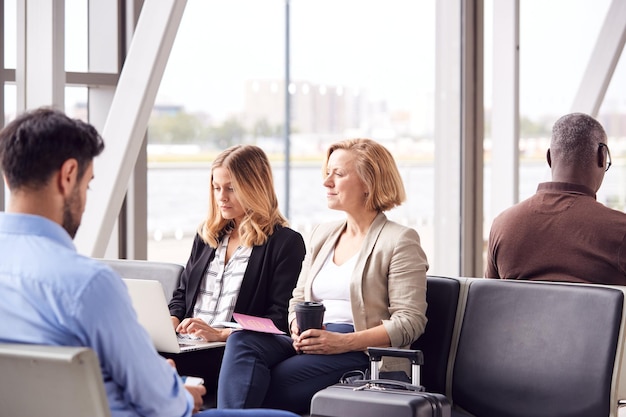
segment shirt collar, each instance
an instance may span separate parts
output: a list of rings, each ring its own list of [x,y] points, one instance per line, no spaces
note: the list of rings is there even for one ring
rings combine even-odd
[[[596,200],[596,193],[590,188],[586,186],[579,184],[568,183],[562,182],[547,182],[538,184],[537,192],[565,192],[573,194],[577,194],[586,195],[592,197]]]
[[[40,236],[48,238],[62,245],[75,250],[75,246],[73,240],[64,228],[59,224],[41,216],[29,214],[0,212],[0,233],[28,235]]]

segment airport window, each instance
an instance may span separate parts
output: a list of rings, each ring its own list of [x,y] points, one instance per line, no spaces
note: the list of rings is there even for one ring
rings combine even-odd
[[[580,85],[584,82],[584,75],[591,58],[611,4],[610,0],[595,1],[591,0],[568,1],[562,0],[547,2],[524,0],[519,2],[519,123],[518,192],[516,198],[520,201],[534,194],[540,182],[550,181],[551,175],[546,160],[546,151],[549,146],[552,125],[559,117],[572,111]],[[597,117],[606,130],[613,159],[613,166],[607,174],[597,196],[599,202],[616,209],[624,211],[626,198],[623,184],[625,175],[623,157],[626,144],[626,104],[622,93],[626,84],[626,61],[623,57],[615,69]],[[493,49],[493,22],[494,0],[485,1],[485,157],[484,180],[484,240],[486,245],[491,222],[501,209],[493,210],[493,199],[497,199],[492,172],[491,152],[494,141],[507,139],[492,136],[492,86],[494,62]],[[569,10],[567,16],[562,13],[565,9]]]
[[[503,2],[484,0],[484,20],[478,31],[484,31],[484,67],[475,75],[484,81],[484,166],[473,171],[481,185],[469,189],[436,179],[435,148],[458,159],[458,148],[451,151],[435,140],[437,77],[436,27],[441,4],[458,7],[454,0],[417,2],[402,0],[297,0],[242,0],[238,2],[188,0],[148,126],[147,231],[148,259],[185,262],[194,233],[207,211],[210,163],[218,152],[235,143],[254,143],[264,148],[271,158],[280,205],[295,229],[306,234],[314,224],[343,216],[326,208],[320,168],[327,144],[346,137],[368,136],[386,145],[397,159],[409,197],[403,206],[388,213],[389,218],[416,228],[430,260],[434,259],[441,233],[434,231],[443,213],[435,208],[437,196],[446,189],[465,195],[481,192],[482,206],[470,221],[482,218],[482,245],[486,243],[491,222],[501,209],[496,204],[509,189],[516,191],[508,205],[534,194],[537,183],[551,179],[545,158],[552,123],[580,103],[597,117],[607,131],[613,165],[597,195],[599,201],[618,210],[626,209],[624,150],[626,146],[626,102],[622,93],[626,87],[626,59],[619,58],[622,51],[612,51],[615,68],[594,68],[599,78],[608,75],[606,91],[581,94],[593,55],[611,18],[612,0],[519,1],[519,125],[515,134],[515,166],[505,179],[494,166],[493,152],[496,141],[513,140],[493,135],[495,107],[494,69],[503,57],[493,53],[495,23],[493,13]],[[106,36],[116,48],[89,60],[88,9],[84,0],[65,0],[65,69],[70,80],[65,88],[65,110],[73,116],[91,120],[88,110],[94,88],[114,89],[124,45],[112,36]],[[17,87],[19,2],[12,0],[3,2],[2,101],[5,122],[15,117],[19,91]],[[289,97],[289,166],[286,162],[285,98]],[[289,57],[285,54],[287,3],[289,7]],[[102,93],[96,109],[105,111],[109,97]],[[116,9],[107,17],[113,21],[124,14]],[[461,235],[467,231],[462,224],[451,232]],[[117,28],[117,34],[123,41],[125,28]],[[289,84],[284,84],[288,61]],[[104,124],[105,114],[94,118]],[[613,23],[614,31],[624,30],[618,24]],[[590,99],[599,99],[595,110]],[[448,113],[446,121],[457,117]]]
[[[388,217],[417,229],[427,252],[432,252],[434,205],[433,167],[435,2],[379,1],[295,1],[290,3],[290,74],[291,126],[289,190],[286,189],[284,124],[285,116],[285,1],[277,1],[211,2],[193,0],[188,2],[156,102],[148,133],[148,258],[186,262],[194,232],[207,211],[210,163],[216,153],[235,143],[256,143],[271,156],[277,192],[283,212],[289,197],[288,217],[293,228],[305,234],[314,224],[343,216],[326,208],[321,172],[321,165],[325,149],[331,142],[350,137],[370,137],[383,143],[394,154],[404,179],[408,198],[402,206],[388,213]]]

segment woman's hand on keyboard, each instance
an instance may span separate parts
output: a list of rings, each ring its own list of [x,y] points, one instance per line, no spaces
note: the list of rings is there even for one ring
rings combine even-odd
[[[186,318],[177,326],[176,331],[180,334],[184,335],[186,334],[202,338],[203,340],[211,342],[216,341],[225,341],[232,331],[233,330],[228,328],[222,329],[217,329],[210,326],[200,318]]]

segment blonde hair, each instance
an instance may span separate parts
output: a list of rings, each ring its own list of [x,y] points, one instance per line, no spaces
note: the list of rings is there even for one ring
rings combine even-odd
[[[328,148],[323,166],[323,175],[326,176],[329,158],[334,151],[340,149],[348,151],[354,155],[356,171],[359,177],[363,182],[368,192],[365,203],[367,209],[381,212],[389,210],[402,204],[406,199],[406,194],[403,182],[394,159],[390,152],[383,146],[373,140],[365,138],[350,139],[335,143]]]
[[[251,145],[235,145],[221,152],[214,161],[211,168],[211,190],[209,198],[209,206],[207,218],[200,226],[198,232],[205,243],[212,247],[217,247],[219,240],[235,226],[233,221],[223,218],[213,191],[213,171],[220,166],[229,172],[236,197],[246,213],[237,228],[243,245],[248,247],[264,244],[272,233],[277,225],[288,226],[288,221],[280,212],[278,206],[278,200],[275,193],[271,166],[265,153],[261,148]]]

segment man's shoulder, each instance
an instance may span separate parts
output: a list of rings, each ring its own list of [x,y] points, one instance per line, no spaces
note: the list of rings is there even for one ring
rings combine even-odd
[[[68,291],[81,292],[86,288],[92,286],[100,286],[108,287],[115,284],[116,280],[121,280],[118,274],[108,266],[96,259],[76,253],[66,253],[55,261],[48,264],[50,279],[56,281],[60,288],[64,288]]]
[[[51,263],[58,263],[57,267],[62,270],[81,272],[86,273],[90,272],[95,273],[106,273],[115,274],[115,272],[107,265],[96,258],[90,257],[79,253],[74,250],[68,250],[61,253],[59,252],[57,257],[52,259]]]
[[[532,210],[531,205],[532,207],[533,202],[539,198],[537,194],[535,194],[513,205],[508,207],[500,212],[494,219],[495,220],[502,221],[514,217],[531,214]]]
[[[626,214],[622,211],[609,207],[599,202],[595,202],[596,208],[593,210],[598,214],[594,214],[594,219],[601,220],[614,225],[616,227],[622,226],[626,226]]]

